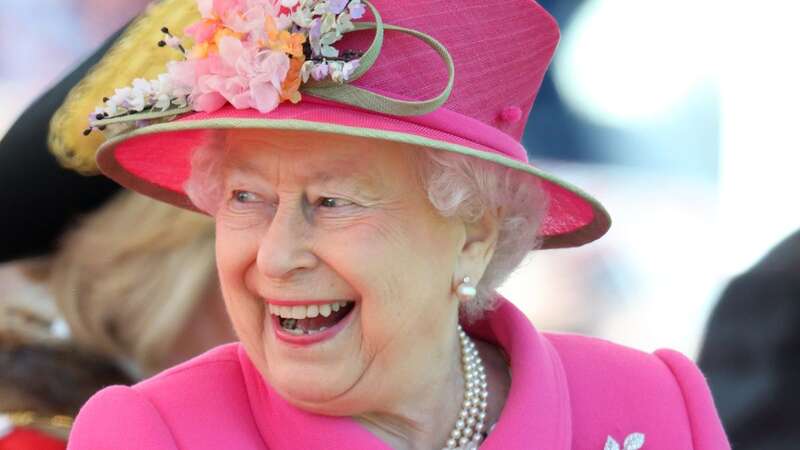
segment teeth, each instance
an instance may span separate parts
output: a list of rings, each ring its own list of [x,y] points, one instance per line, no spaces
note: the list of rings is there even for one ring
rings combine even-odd
[[[319,306],[319,313],[324,317],[329,317],[331,313],[332,308],[330,304],[324,304]]]
[[[308,330],[304,330],[301,328],[297,328],[294,319],[285,319],[286,324],[282,327],[284,331],[296,336],[314,334],[327,330],[328,327],[323,326],[318,329],[312,331]]]
[[[306,316],[306,307],[302,306],[293,306],[292,309],[291,314],[292,312],[292,318],[297,319],[304,319]]]
[[[319,316],[328,317],[334,312],[336,312],[347,305],[348,301],[341,301],[324,304],[284,306],[269,304],[269,310],[270,314],[278,316],[284,319],[301,319],[318,317]]]

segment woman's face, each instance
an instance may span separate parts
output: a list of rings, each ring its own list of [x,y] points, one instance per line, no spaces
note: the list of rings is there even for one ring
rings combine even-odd
[[[218,269],[226,305],[236,331],[255,365],[278,392],[295,405],[320,413],[350,415],[376,410],[402,397],[442,361],[449,361],[444,344],[454,342],[458,302],[452,294],[454,271],[466,235],[461,220],[442,218],[430,203],[419,181],[412,147],[331,135],[264,134],[254,131],[236,131],[229,136],[224,173],[225,196],[216,217]]]

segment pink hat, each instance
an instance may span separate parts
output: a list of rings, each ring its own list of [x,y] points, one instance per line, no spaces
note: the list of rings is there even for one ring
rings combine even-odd
[[[476,157],[530,174],[530,182],[539,182],[549,198],[549,207],[540,231],[544,248],[578,246],[601,237],[610,226],[610,218],[600,203],[578,189],[529,164],[527,154],[520,142],[531,107],[560,36],[554,19],[532,0],[489,1],[485,0],[197,0],[203,19],[186,30],[196,41],[185,60],[169,64],[169,73],[155,80],[121,90],[93,114],[92,127],[104,129],[110,137],[97,151],[97,164],[104,173],[126,187],[181,207],[194,209],[182,188],[189,175],[192,151],[204,140],[204,130],[238,128],[309,131],[402,142]],[[185,50],[166,28],[167,37],[159,44]]]

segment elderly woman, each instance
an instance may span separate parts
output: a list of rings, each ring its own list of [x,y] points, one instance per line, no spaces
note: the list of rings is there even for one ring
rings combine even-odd
[[[595,339],[539,333],[516,307],[494,290],[532,249],[577,246],[601,237],[610,225],[605,209],[586,194],[528,164],[525,150],[519,143],[526,118],[559,36],[557,26],[546,12],[529,0],[366,1],[362,0],[198,1],[201,19],[186,30],[195,42],[191,48],[167,29],[161,45],[186,54],[155,81],[135,80],[132,87],[117,90],[94,114],[88,133],[98,129],[110,137],[97,154],[98,167],[121,184],[167,202],[208,213],[216,220],[216,258],[225,305],[240,342],[218,348],[130,388],[113,386],[95,395],[79,413],[70,441],[70,449],[446,449],[729,449],[703,377],[690,360],[668,349],[648,354]]]

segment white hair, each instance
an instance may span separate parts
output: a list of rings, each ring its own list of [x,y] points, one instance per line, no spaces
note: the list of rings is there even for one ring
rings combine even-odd
[[[496,299],[495,291],[522,262],[528,253],[541,245],[538,232],[547,208],[547,198],[537,178],[527,173],[477,158],[446,151],[440,151],[423,148],[418,159],[422,184],[432,205],[445,217],[458,217],[467,222],[475,222],[488,213],[497,212],[498,235],[494,253],[478,284],[476,297],[462,306],[462,313],[470,320],[480,318],[484,312],[493,308]],[[218,130],[209,132],[205,143],[197,148],[192,157],[191,177],[185,183],[184,188],[191,201],[201,210],[214,215],[223,198],[222,173],[224,157],[228,150],[226,144],[227,133]]]

